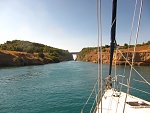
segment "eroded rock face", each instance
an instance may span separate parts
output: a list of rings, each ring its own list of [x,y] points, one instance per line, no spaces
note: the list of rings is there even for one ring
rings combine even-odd
[[[24,52],[4,51],[1,50],[0,53],[0,67],[7,66],[19,66],[34,65],[40,65],[49,63],[53,63],[53,61],[51,59],[47,58],[43,58],[43,59],[38,57],[37,55],[33,54],[31,54]]]
[[[134,59],[134,65],[143,66],[150,66],[150,45],[142,47],[139,47],[137,50],[137,52],[135,52]],[[117,65],[124,65],[126,61],[126,58],[129,62],[130,63],[132,62],[133,52],[134,54],[133,49],[132,47],[128,53],[127,50],[124,49],[120,52],[122,53],[116,52],[118,53],[114,52],[113,60],[113,64],[115,64],[115,61]],[[77,56],[77,60],[81,61],[91,62],[96,63],[98,62],[98,52],[95,51],[97,50],[93,50],[93,51],[85,55],[84,58],[81,59],[83,60],[79,59],[82,57],[80,55],[82,55],[83,58],[82,52],[81,50],[81,53],[78,55],[80,56]],[[110,56],[109,50],[107,47],[107,51],[100,53],[99,54],[99,61],[101,61],[101,55],[102,57],[102,63],[105,64],[109,64]]]
[[[146,65],[144,66],[149,66],[150,64],[150,52],[136,52],[134,56],[134,65],[142,66]],[[115,57],[117,57],[116,62],[118,65],[122,65],[125,64],[125,60],[121,54],[116,54],[118,55],[114,54],[114,58],[115,59]],[[123,54],[130,63],[132,62],[133,52],[129,52],[127,56],[127,52],[124,52]],[[114,63],[115,60],[113,60]]]

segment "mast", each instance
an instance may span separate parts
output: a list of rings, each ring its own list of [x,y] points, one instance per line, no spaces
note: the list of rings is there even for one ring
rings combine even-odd
[[[111,36],[110,49],[110,64],[109,71],[109,75],[111,75],[112,65],[113,56],[115,44],[116,42],[115,41],[116,27],[116,16],[117,4],[117,0],[113,0],[112,7],[112,17],[111,30]]]

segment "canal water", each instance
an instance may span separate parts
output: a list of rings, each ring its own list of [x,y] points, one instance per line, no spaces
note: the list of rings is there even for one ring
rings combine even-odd
[[[14,67],[0,68],[0,113],[80,113],[81,110],[92,90],[94,85],[97,80],[97,64],[89,63],[85,62],[71,61],[65,62],[36,66]],[[150,67],[136,67],[139,72],[150,82]],[[139,93],[134,93],[137,91],[131,91],[131,93],[144,99],[150,101],[150,97]],[[150,87],[145,85],[141,85],[138,83],[134,83],[133,86],[136,86],[150,92]],[[104,79],[108,73],[108,65],[104,65],[103,67]],[[121,65],[118,67],[118,71],[121,75],[124,69]],[[133,77],[137,78],[135,73]],[[126,71],[130,69],[128,67]],[[90,109],[89,107],[85,109]]]

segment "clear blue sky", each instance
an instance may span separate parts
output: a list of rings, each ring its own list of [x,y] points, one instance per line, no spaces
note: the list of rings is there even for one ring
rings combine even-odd
[[[96,0],[0,0],[0,44],[1,44],[9,40],[14,40],[16,39],[21,40],[25,40],[45,44],[50,46],[67,50],[71,52],[76,51],[80,51],[84,47],[97,46],[97,36],[96,13]],[[117,17],[117,42],[121,45],[128,43],[129,39],[132,19],[133,15],[133,11],[135,3],[135,0],[118,0]],[[102,11],[103,33],[103,45],[110,44],[110,30],[112,6],[112,0],[102,0]],[[150,38],[150,0],[144,0],[144,4],[139,37],[138,43],[147,42]],[[133,32],[133,38],[134,38],[132,42],[134,43],[135,36],[135,32]],[[137,17],[138,19],[139,8],[138,6],[137,14],[136,19]],[[136,20],[135,29],[136,31],[137,18]],[[138,0],[139,6],[140,4],[140,0]]]

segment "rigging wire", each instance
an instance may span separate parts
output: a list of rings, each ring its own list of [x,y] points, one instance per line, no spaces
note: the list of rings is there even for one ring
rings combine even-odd
[[[117,109],[118,105],[120,105],[121,108],[123,108],[123,106],[120,103],[119,101],[116,101],[116,99],[112,96],[112,99],[117,102],[117,106],[116,109]],[[120,97],[119,97],[120,98]],[[116,110],[117,111],[117,110]]]
[[[139,32],[140,23],[141,17],[142,12],[143,0],[141,0],[141,3],[139,17],[138,24],[137,28],[136,37],[134,49],[133,57],[132,58],[132,62],[130,74],[129,80],[129,84],[130,86],[130,82],[132,70],[133,68],[132,69],[133,65],[133,64],[135,56],[135,51],[137,43],[138,36]],[[127,92],[128,94],[129,92],[129,87]]]
[[[93,93],[96,89],[97,82],[96,82],[93,88],[91,93],[86,102],[81,110],[81,113],[83,113],[83,111],[85,107],[88,103],[88,102],[90,99]]]
[[[132,66],[133,70],[145,81],[149,86],[150,84],[143,76],[142,78],[142,76],[136,69]],[[130,63],[122,53],[120,50],[118,50],[119,52],[129,65],[131,66],[133,64]]]
[[[110,51],[110,58],[109,73],[109,79],[111,76],[112,66],[112,62],[113,58],[114,48],[116,44],[115,36],[116,34],[116,20],[117,6],[117,0],[112,0],[112,15],[111,30],[111,36]],[[112,98],[109,102],[108,110],[110,107],[111,109],[112,102]]]
[[[149,92],[142,90],[129,86],[131,89],[134,89],[144,93],[150,94]],[[129,87],[127,86],[129,85],[127,85],[122,82],[116,82],[118,83],[123,86]],[[131,79],[137,82],[145,83],[148,84],[146,82],[134,79]],[[125,78],[125,76],[121,75],[117,75],[117,76]],[[127,77],[126,76],[126,78],[127,78]],[[120,98],[120,97],[119,96],[119,98]]]
[[[137,82],[143,83],[147,84],[147,82],[135,79],[131,79]],[[117,78],[119,76],[123,78],[128,78],[122,75],[117,75]],[[122,83],[123,83],[123,82],[122,81]],[[149,85],[149,84],[148,83],[148,85]]]
[[[131,43],[132,36],[134,25],[135,17],[136,13],[137,1],[139,0],[136,0],[135,6],[134,9],[134,13],[132,21],[132,25],[130,33],[130,39],[128,45],[128,49],[127,53],[126,58],[128,58],[129,51],[129,47]],[[126,67],[126,61],[125,63],[124,71],[123,75],[125,75]],[[122,87],[123,86],[121,86],[120,91]]]
[[[138,89],[130,86],[129,87],[130,88],[144,93],[150,94],[149,92]],[[120,82],[118,83],[121,84],[124,86],[128,87],[129,86],[125,84],[124,84]]]
[[[94,109],[95,102],[97,102],[96,96],[92,106],[90,110],[90,113],[92,113],[93,107]]]
[[[95,85],[90,95],[82,109],[81,112],[82,113],[85,106],[88,102],[92,95],[95,89],[95,93],[96,91],[96,84],[97,86],[97,94],[95,94],[97,99],[95,100],[97,101],[96,106],[98,110],[99,108],[100,92],[101,94],[101,98],[103,94],[102,93],[103,93],[102,90],[102,82],[103,84],[102,79],[103,81],[102,76],[102,54],[100,54],[102,51],[102,9],[101,0],[96,0],[96,13],[97,27],[98,43],[97,47],[98,45],[97,49],[98,57],[98,80]],[[92,106],[92,107],[90,111],[91,112],[93,108],[93,105]],[[96,102],[94,100],[94,103],[93,104]],[[101,60],[101,64],[100,62]],[[99,87],[101,86],[101,88]],[[102,113],[102,111],[100,112]],[[101,85],[100,84],[101,82]],[[99,113],[99,110],[98,111]]]
[[[97,109],[99,109],[98,101],[99,99],[99,83],[100,85],[99,81],[100,83],[99,78],[100,71],[99,68],[100,68],[99,63],[100,65],[99,58],[100,58],[99,51],[100,51],[99,48],[100,43],[99,42],[100,39],[99,38],[100,38],[99,33],[100,29],[99,31],[100,27],[99,29],[99,0],[96,1],[96,5],[97,19],[97,33],[98,37],[97,36],[98,40],[98,45],[96,46],[98,46],[97,50],[98,56],[98,92],[97,103],[96,107],[97,105]]]
[[[98,55],[98,102],[100,98],[100,96],[102,96],[102,4],[101,0],[97,0],[96,3],[97,3],[96,7],[97,5],[96,11],[97,9],[96,13],[97,11],[97,31],[98,33],[97,32],[98,36],[98,47],[97,51]],[[101,94],[99,92],[101,89]],[[99,105],[96,106],[99,107]]]
[[[114,88],[118,90],[117,77],[117,66],[116,68],[117,60],[117,56],[118,52],[117,45],[116,43],[116,49],[115,62],[115,70],[114,83]]]
[[[134,48],[134,52],[132,58],[132,63],[130,71],[130,76],[129,77],[127,91],[124,105],[123,113],[124,113],[126,102],[127,98],[127,94],[129,94],[129,89],[131,77],[132,73],[131,75],[132,71],[133,67],[132,69],[133,65],[133,63],[135,55],[135,51],[137,43],[138,36],[140,24],[141,16],[142,12],[143,2],[145,0],[141,0],[141,3],[139,16],[137,29],[136,36],[135,44]]]
[[[100,61],[101,61],[100,64],[100,75],[101,79],[100,77],[101,89],[100,87],[101,94],[101,98],[102,96],[102,92],[103,94],[102,89],[102,77],[103,79],[102,72],[102,61],[103,63],[102,58],[102,1],[100,0],[100,54],[101,52],[100,57],[101,58]],[[102,99],[101,101],[101,113],[102,113]]]
[[[145,83],[148,84],[146,82],[134,79],[131,79],[137,82]]]

